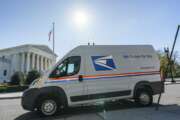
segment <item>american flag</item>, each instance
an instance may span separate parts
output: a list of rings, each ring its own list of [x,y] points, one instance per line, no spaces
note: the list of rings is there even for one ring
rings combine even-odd
[[[49,42],[51,39],[51,35],[53,31],[51,30],[50,30],[48,35],[49,37]]]

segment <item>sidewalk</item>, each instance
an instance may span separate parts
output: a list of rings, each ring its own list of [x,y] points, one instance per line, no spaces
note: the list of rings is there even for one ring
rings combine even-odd
[[[15,99],[23,97],[22,96],[22,92],[17,92],[13,93],[0,93],[0,100],[5,99]]]

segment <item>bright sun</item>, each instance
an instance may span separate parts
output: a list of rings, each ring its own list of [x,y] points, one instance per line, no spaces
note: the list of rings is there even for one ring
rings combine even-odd
[[[75,11],[74,14],[73,18],[75,23],[78,28],[81,28],[86,26],[88,22],[88,14],[84,11]]]

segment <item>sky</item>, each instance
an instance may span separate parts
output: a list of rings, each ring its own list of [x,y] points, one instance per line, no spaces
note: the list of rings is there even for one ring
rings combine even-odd
[[[59,59],[64,55],[70,50],[79,45],[87,45],[88,42],[93,43],[93,42],[97,45],[113,45],[146,44],[152,44],[156,50],[163,50],[164,47],[170,47],[171,49],[172,44],[178,24],[180,24],[180,1],[178,0],[0,0],[0,49],[11,47],[24,44],[42,44],[47,45],[52,49],[52,40],[48,42],[48,34],[52,27],[52,22],[55,22],[55,51]],[[178,39],[175,50],[178,51],[180,48],[180,39]]]

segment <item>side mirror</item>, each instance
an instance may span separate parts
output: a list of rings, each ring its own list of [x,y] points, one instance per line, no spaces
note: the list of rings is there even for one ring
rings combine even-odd
[[[79,75],[79,81],[82,82],[83,80],[83,75]]]

